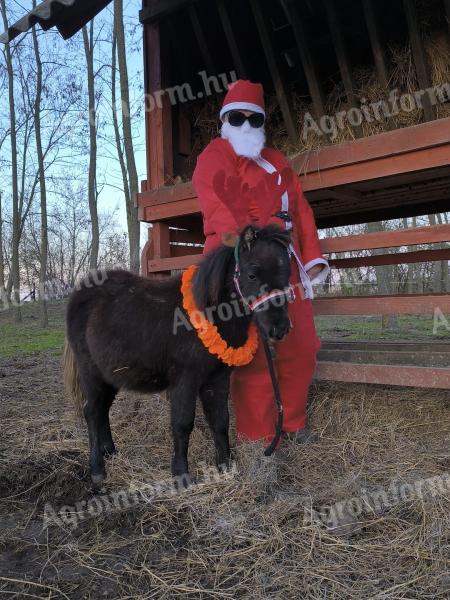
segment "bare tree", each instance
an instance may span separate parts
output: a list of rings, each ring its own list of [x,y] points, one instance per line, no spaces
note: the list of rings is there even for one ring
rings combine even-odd
[[[35,135],[39,174],[40,196],[41,221],[40,250],[40,268],[39,283],[41,307],[41,323],[42,327],[48,327],[48,314],[46,292],[45,288],[46,284],[48,252],[48,232],[47,201],[46,182],[44,156],[41,131],[41,108],[42,92],[43,72],[36,27],[32,27],[32,33],[33,45],[36,64],[36,91],[34,109],[34,117]],[[36,8],[36,0],[33,0],[33,8]]]
[[[89,165],[88,188],[89,210],[90,210],[92,234],[92,243],[89,263],[90,269],[96,269],[98,264],[99,246],[99,230],[97,200],[96,178],[97,174],[97,119],[96,108],[95,85],[94,60],[94,20],[91,20],[89,28],[89,33],[86,25],[83,29],[83,38],[87,69],[88,85],[89,128],[90,136],[90,152]]]
[[[12,239],[11,285],[14,289],[14,295],[15,317],[16,322],[22,322],[22,317],[20,303],[20,275],[19,254],[20,232],[19,193],[18,171],[17,148],[17,136],[16,113],[14,90],[14,76],[13,61],[10,43],[5,44],[4,53],[8,76],[9,107],[10,119],[11,170],[12,184],[12,206],[13,210]],[[6,9],[5,0],[0,0],[0,7],[2,15],[4,30],[8,30],[8,21]]]
[[[125,195],[130,252],[130,269],[138,273],[140,264],[139,248],[140,244],[140,227],[135,201],[138,191],[138,177],[135,159],[132,131],[129,84],[123,11],[123,0],[114,0],[114,21],[112,73],[113,77],[112,85],[114,97],[113,102],[113,112],[116,113],[115,90],[115,70],[116,57],[115,46],[117,46],[117,54],[119,71],[122,113],[123,144],[127,169],[122,168],[124,161],[121,141],[117,134],[118,129],[116,116],[115,126],[117,147],[124,181]],[[128,177],[125,183],[125,171]]]
[[[3,249],[3,215],[2,198],[2,194],[0,191],[0,301],[4,307],[7,303],[5,284],[5,263]]]

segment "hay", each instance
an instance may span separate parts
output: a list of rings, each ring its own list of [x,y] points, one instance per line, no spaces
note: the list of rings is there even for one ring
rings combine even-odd
[[[316,150],[331,144],[338,144],[400,128],[418,125],[424,121],[423,111],[419,108],[409,112],[401,111],[389,118],[364,120],[360,129],[354,127],[346,120],[333,139],[310,131],[304,136],[304,128],[308,114],[317,120],[310,98],[291,92],[290,99],[295,122],[298,133],[298,142],[294,145],[289,139],[276,95],[269,96],[266,102],[268,143],[289,156],[303,151]],[[356,68],[353,74],[356,96],[364,106],[388,100],[390,91],[397,89],[399,97],[403,94],[413,94],[420,89],[416,74],[410,45],[388,47],[386,60],[389,67],[389,90],[384,89],[373,70],[365,67]],[[430,31],[427,13],[422,15],[424,43],[429,62],[432,87],[450,83],[450,44],[447,31]],[[190,119],[193,124],[193,146],[192,153],[187,162],[188,168],[192,171],[195,166],[196,157],[218,133],[218,115],[221,102],[218,98],[202,103],[196,103],[190,107]],[[343,84],[339,82],[328,82],[331,90],[326,99],[325,107],[327,115],[333,116],[350,108],[348,104]],[[436,104],[437,118],[445,118],[450,116],[450,102]]]
[[[83,523],[74,531],[54,526],[42,532],[42,512],[47,500],[58,506],[89,498],[86,486],[87,468],[86,431],[78,426],[73,409],[63,404],[58,359],[23,359],[2,364],[2,435],[0,461],[0,490],[2,498],[0,516],[0,590],[7,598],[87,598],[154,599],[175,598],[291,598],[335,600],[449,598],[450,494],[437,493],[399,501],[377,513],[369,507],[357,520],[345,512],[338,527],[330,528],[310,518],[320,507],[388,488],[394,480],[404,484],[449,472],[450,406],[447,392],[353,385],[318,384],[311,390],[311,427],[320,434],[320,442],[306,446],[285,445],[274,459],[264,460],[257,444],[237,448],[238,474],[231,479],[192,489],[179,496],[152,499],[126,512],[103,515]],[[120,453],[108,462],[108,488],[113,492],[168,477],[171,448],[165,395],[150,398],[123,392],[114,405],[112,427]],[[201,477],[201,462],[213,463],[213,447],[202,417],[192,437],[190,460],[192,473]]]

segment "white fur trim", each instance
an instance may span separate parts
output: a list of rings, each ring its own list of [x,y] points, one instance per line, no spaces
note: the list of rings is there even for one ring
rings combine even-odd
[[[324,266],[320,273],[313,279],[311,281],[312,284],[318,284],[323,283],[326,279],[330,271],[329,262],[325,259],[321,258],[317,258],[308,262],[304,267],[307,272],[315,266],[320,264]]]
[[[234,110],[245,110],[254,112],[259,113],[265,115],[263,108],[258,105],[252,103],[240,102],[233,102],[223,106],[220,112],[220,118],[222,118],[225,113]]]

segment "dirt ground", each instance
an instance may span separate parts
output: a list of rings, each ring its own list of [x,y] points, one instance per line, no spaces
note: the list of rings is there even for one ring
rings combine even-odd
[[[144,397],[123,392],[114,405],[112,427],[119,453],[108,462],[107,492],[135,489],[140,502],[126,510],[105,511],[75,521],[69,509],[65,521],[60,510],[65,505],[93,506],[87,478],[87,433],[63,395],[59,358],[42,352],[33,356],[0,359],[0,594],[1,598],[82,599],[204,598],[409,599],[450,598],[450,402],[448,393],[353,385],[315,385],[311,393],[311,425],[320,435],[320,442],[305,446],[286,445],[273,460],[262,459],[260,446],[238,447],[235,473],[177,495],[148,493],[147,483],[168,479],[171,449],[167,404],[163,396]],[[192,438],[190,457],[192,471],[202,480],[201,462],[212,465],[212,444],[201,417]],[[372,498],[394,485],[408,491],[380,504]],[[416,483],[436,476],[441,483],[429,489]],[[351,512],[351,498],[364,498],[357,509]],[[341,511],[322,510],[339,502]]]

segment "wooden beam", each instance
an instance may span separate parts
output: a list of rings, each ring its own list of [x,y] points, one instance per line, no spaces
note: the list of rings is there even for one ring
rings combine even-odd
[[[300,15],[297,2],[292,0],[282,0],[282,4],[287,17],[292,26],[297,47],[307,81],[309,90],[313,103],[317,119],[325,114],[325,107],[324,96],[319,78],[317,72],[317,68],[315,58],[311,49],[311,42],[308,36],[308,32],[304,26],[303,21]]]
[[[388,87],[388,76],[385,58],[384,47],[381,40],[377,16],[373,0],[363,0],[363,7],[374,59],[377,73],[380,82],[383,87],[387,89]]]
[[[375,295],[371,296],[351,297],[324,297],[316,298],[313,303],[314,307],[315,315],[405,315],[409,314],[414,315],[420,315],[424,314],[433,315],[437,308],[445,314],[450,314],[450,294],[431,294],[429,295],[406,295],[384,296]]]
[[[147,4],[139,13],[140,21],[141,23],[146,24],[153,23],[183,8],[188,5],[198,1],[199,0],[152,0],[152,2]]]
[[[225,0],[216,0],[217,3],[217,7],[221,21],[233,61],[234,66],[240,79],[247,79],[246,71],[241,53],[239,49],[233,27],[232,27],[228,12],[225,4]]]
[[[188,10],[191,23],[198,45],[204,65],[209,75],[215,74],[214,61],[213,63],[211,52],[207,42],[203,27],[200,22],[196,6],[191,4]]]
[[[314,376],[315,380],[325,380],[345,382],[354,382],[370,384],[396,385],[401,386],[440,389],[450,389],[450,369],[442,368],[393,365],[382,365],[328,362],[319,362]]]
[[[142,220],[149,222],[154,222],[172,219],[184,215],[190,215],[200,213],[200,206],[197,198],[193,199],[181,200],[177,202],[146,207],[143,209]]]
[[[171,108],[168,97],[163,95],[161,103],[154,100],[159,96],[166,83],[163,68],[164,63],[159,24],[144,25],[144,61],[146,100],[145,120],[146,124],[147,162],[148,181],[153,189],[164,185],[167,177],[173,174],[173,166]]]
[[[341,188],[337,188],[331,189],[327,188],[323,189],[323,193],[329,195],[330,198],[334,198],[340,200],[355,202],[360,202],[364,201],[364,196],[361,192],[347,188],[343,185]]]
[[[429,74],[429,68],[423,44],[417,13],[416,0],[403,0],[403,4],[407,22],[418,82],[420,87],[423,91],[432,86],[431,80]],[[421,98],[424,112],[424,116],[427,121],[433,121],[436,117],[436,112],[433,106],[429,95],[425,94]]]
[[[167,224],[158,222],[154,224],[151,230],[151,240],[153,247],[153,257],[156,259],[161,259],[170,257],[170,236],[169,227]]]
[[[394,231],[386,231],[324,239],[320,240],[321,248],[324,254],[338,253],[351,251],[375,249],[406,246],[444,242],[450,242],[450,225],[446,224],[442,225],[430,226],[406,229],[401,229]]]
[[[450,33],[450,0],[445,0],[446,19],[449,31],[449,35]]]
[[[354,91],[353,79],[351,66],[349,61],[347,48],[338,14],[336,9],[335,0],[324,0],[327,16],[329,26],[332,37],[341,75],[348,101],[351,107],[358,107]]]
[[[450,261],[450,249],[442,249],[440,250],[425,250],[413,252],[407,252],[391,254],[385,254],[373,256],[358,257],[341,259],[334,259],[329,261],[331,267],[338,269],[388,265],[411,264],[424,262],[441,261]]]
[[[276,59],[271,38],[259,0],[250,0],[251,5],[264,51],[271,76],[283,117],[286,128],[290,141],[295,145],[298,141],[298,134],[286,87],[282,77],[278,63]]]
[[[148,273],[154,273],[165,272],[173,270],[181,270],[185,269],[194,264],[198,264],[201,260],[203,256],[202,253],[195,255],[188,255],[179,257],[156,260],[151,258],[148,262]]]
[[[306,174],[312,174],[332,168],[340,168],[347,165],[353,165],[377,159],[389,158],[423,149],[431,149],[441,146],[447,146],[446,150],[450,153],[450,117],[440,120],[382,133],[366,138],[324,148],[314,152],[310,151],[299,153],[291,158],[291,164],[296,172],[301,175]],[[420,170],[419,164],[416,170]]]

